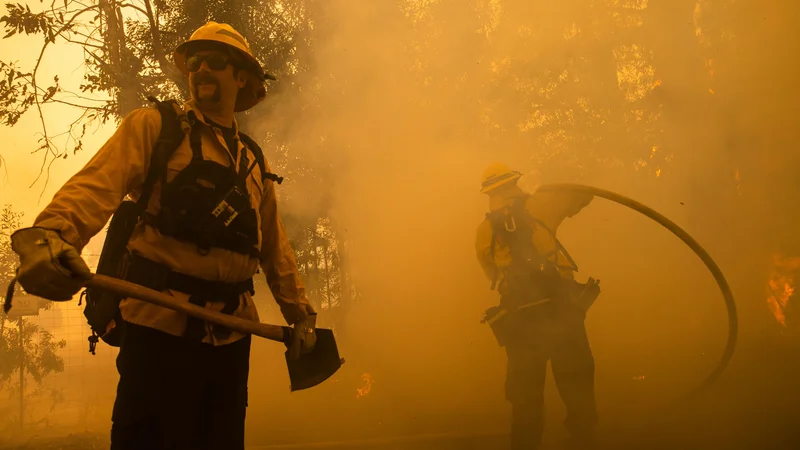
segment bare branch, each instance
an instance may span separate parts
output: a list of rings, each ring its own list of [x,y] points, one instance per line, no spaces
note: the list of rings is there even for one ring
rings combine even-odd
[[[0,156],[0,167],[2,167],[4,171],[4,178],[6,181],[7,183],[8,179],[8,173],[7,164],[5,160],[1,154]]]
[[[44,165],[46,164],[48,152],[53,155],[53,161],[60,155],[52,149],[50,141],[48,137],[47,128],[38,94],[36,93],[39,89],[36,79],[36,75],[43,59],[43,55],[51,41],[47,38],[41,49],[40,53],[31,76],[31,81],[34,88],[34,99],[41,122],[44,142],[43,147],[49,150],[45,154],[40,173],[31,185],[32,187],[41,176],[41,170],[44,170]],[[61,27],[55,34],[60,35],[66,30],[70,28],[76,19],[87,12],[98,7],[97,5],[93,5],[80,10],[72,16],[68,22]],[[46,181],[42,191],[42,196],[47,185]],[[46,179],[49,180],[49,172]]]
[[[77,44],[83,46],[90,47],[98,49],[103,49],[103,47],[99,45],[89,43],[84,41],[85,42],[76,41],[69,38],[63,37],[62,37],[65,41],[70,43]]]
[[[126,3],[122,3],[118,5],[122,8],[130,8],[140,12],[146,16],[149,15],[147,11],[138,6]],[[149,1],[144,2],[148,5],[148,10],[149,8]]]
[[[149,24],[153,43],[152,44],[155,58],[158,62],[159,66],[162,71],[166,75],[181,88],[186,88],[186,82],[183,76],[177,68],[167,60],[164,50],[161,44],[161,40],[160,31],[157,24],[150,0],[144,0],[146,11],[145,11]]]

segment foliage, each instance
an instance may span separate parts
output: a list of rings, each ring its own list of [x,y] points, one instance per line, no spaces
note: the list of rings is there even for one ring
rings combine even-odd
[[[57,353],[67,345],[65,340],[56,341],[50,333],[34,324],[17,321],[17,327],[7,325],[8,320],[4,313],[0,311],[0,390],[6,389],[10,395],[20,395],[19,372],[23,369],[26,379],[33,379],[37,387],[33,392],[26,389],[27,395],[40,395],[46,392],[44,381],[50,374],[64,371],[64,359]],[[0,285],[4,290],[14,274],[17,263],[17,256],[10,247],[10,235],[21,226],[22,212],[15,211],[11,205],[6,205],[0,212]],[[49,392],[54,401],[58,401],[58,391]],[[48,309],[52,305],[49,301],[44,309]]]
[[[67,345],[65,340],[55,341],[53,335],[34,324],[27,323],[22,326],[22,340],[20,340],[20,328],[4,327],[0,339],[0,386],[9,387],[8,381],[15,375],[19,373],[20,365],[24,368],[26,374],[32,378],[40,386],[44,380],[49,374],[63,372],[64,368],[64,361],[57,353],[58,349],[62,349]]]
[[[6,286],[14,275],[18,260],[17,256],[11,248],[10,241],[10,235],[21,226],[21,221],[24,214],[25,213],[14,211],[11,205],[5,205],[0,212],[0,286]]]
[[[170,51],[200,25],[210,19],[229,23],[248,36],[264,36],[267,40],[254,40],[252,47],[257,57],[281,76],[290,76],[300,66],[295,55],[302,42],[296,35],[305,24],[297,20],[302,5],[278,1],[265,2],[250,0],[223,3],[192,0],[144,0],[129,2],[106,0],[88,3],[72,0],[67,0],[62,4],[54,2],[48,7],[34,13],[27,4],[6,4],[7,13],[0,18],[8,39],[20,34],[42,36],[43,42],[39,57],[32,70],[21,70],[14,62],[0,61],[0,123],[11,127],[33,106],[41,120],[42,136],[35,151],[43,154],[43,171],[54,159],[65,158],[81,149],[87,128],[93,124],[119,120],[134,109],[145,105],[148,94],[163,97],[186,97],[186,80],[171,62]],[[38,69],[55,43],[79,45],[83,50],[86,73],[77,93],[68,91],[61,87],[57,76],[48,86],[37,77]],[[66,131],[55,134],[48,130],[43,105],[60,104],[74,107],[80,114]],[[66,148],[58,148],[53,138],[67,134]]]

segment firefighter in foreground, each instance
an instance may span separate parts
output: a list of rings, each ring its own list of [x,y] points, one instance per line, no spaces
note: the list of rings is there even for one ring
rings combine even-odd
[[[578,194],[546,193],[527,194],[516,184],[522,175],[503,164],[492,164],[484,173],[481,192],[489,196],[490,212],[478,227],[476,239],[477,257],[482,268],[500,294],[500,305],[487,310],[484,321],[490,325],[500,345],[505,347],[508,360],[505,396],[512,406],[511,449],[539,449],[544,425],[544,392],[547,363],[549,359],[559,393],[567,408],[568,416],[565,423],[573,442],[581,449],[591,445],[597,418],[594,389],[594,362],[584,324],[586,311],[599,294],[598,282],[590,278],[586,284],[574,281],[575,264],[556,238],[556,230],[564,219],[575,215],[591,202],[592,197]]]
[[[252,297],[254,276],[260,266],[288,324],[294,324],[290,356],[308,352],[315,346],[314,311],[310,308],[277,209],[275,187],[260,149],[238,129],[234,113],[250,109],[265,98],[266,75],[242,36],[227,24],[208,22],[174,51],[175,63],[188,78],[191,97],[184,105],[173,103],[178,122],[168,123],[160,110],[145,107],[131,112],[97,154],[56,193],[51,203],[37,217],[33,227],[17,231],[12,237],[13,249],[20,255],[19,281],[29,293],[60,302],[72,299],[90,273],[79,252],[103,227],[127,194],[137,199],[152,187],[147,181],[156,180],[140,222],[133,229],[124,260],[124,279],[172,294],[176,298],[257,322],[258,316]],[[251,338],[133,298],[119,302],[120,322],[110,320],[100,335],[117,332],[121,337],[117,365],[120,377],[112,417],[111,446],[112,450],[243,449]],[[170,126],[178,124],[172,153],[158,153],[170,139]]]

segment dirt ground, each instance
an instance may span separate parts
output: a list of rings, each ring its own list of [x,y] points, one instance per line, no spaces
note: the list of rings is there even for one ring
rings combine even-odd
[[[650,400],[632,392],[619,394],[614,400],[618,404],[601,404],[602,421],[596,449],[601,450],[651,449],[656,450],[728,449],[733,450],[792,450],[800,448],[800,357],[795,345],[779,344],[773,342],[740,346],[728,372],[706,393],[691,401],[681,401],[669,407],[650,408]],[[505,420],[480,419],[454,416],[435,418],[441,425],[440,434],[430,433],[425,437],[381,438],[323,443],[250,446],[247,450],[309,449],[323,449],[336,450],[352,448],[380,450],[477,450],[508,448]],[[550,414],[543,449],[550,450],[570,449],[558,415]]]
[[[0,438],[0,449],[5,450],[96,450],[107,449],[109,445],[107,437],[102,435],[91,433],[77,433],[63,436],[47,437],[38,436],[31,437],[22,442],[4,444]]]
[[[800,360],[796,345],[777,346],[773,343],[739,348],[731,368],[709,392],[691,402],[681,402],[671,409],[648,410],[648,399],[632,393],[618,395],[614,400],[619,404],[600,404],[601,412],[605,411],[599,432],[597,448],[602,450],[653,449],[668,449],[791,450],[800,448]],[[337,442],[303,443],[302,438],[286,436],[261,436],[256,429],[248,428],[248,450],[308,449],[439,450],[507,449],[506,418],[477,417],[452,414],[447,416],[419,418],[420,426],[401,437],[391,433],[384,434],[379,430],[354,434],[352,439],[341,439]],[[76,433],[62,436],[38,437],[13,444],[0,442],[0,450],[95,450],[108,448],[107,434],[89,433]],[[550,416],[543,449],[556,450],[569,449],[558,413]]]

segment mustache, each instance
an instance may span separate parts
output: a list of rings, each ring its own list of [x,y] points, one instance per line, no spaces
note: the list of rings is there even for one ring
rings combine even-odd
[[[200,84],[213,84],[218,86],[218,80],[208,73],[200,72],[193,76],[193,81],[195,85]]]

